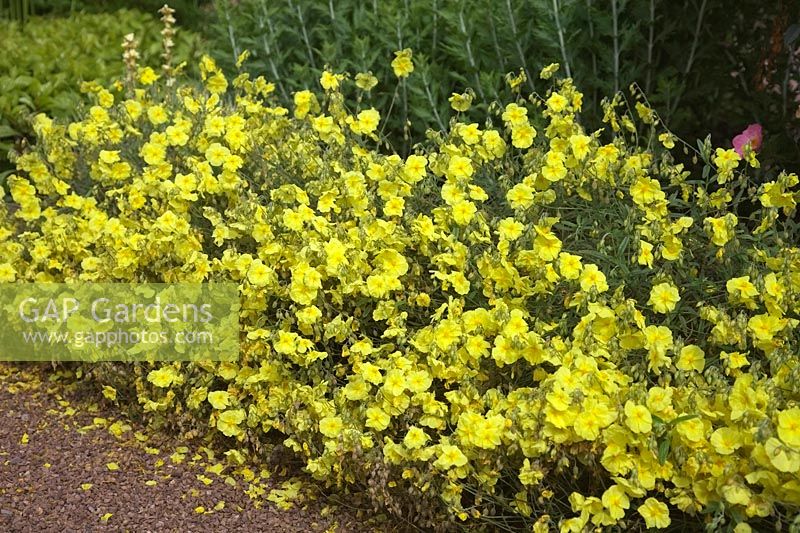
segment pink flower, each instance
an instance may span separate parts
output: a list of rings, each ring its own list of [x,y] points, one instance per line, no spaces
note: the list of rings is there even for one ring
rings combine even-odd
[[[760,124],[754,123],[756,124],[751,124],[741,133],[733,138],[732,142],[734,150],[743,158],[744,154],[745,146],[749,144],[751,150],[758,151],[762,145],[763,135],[763,129]]]

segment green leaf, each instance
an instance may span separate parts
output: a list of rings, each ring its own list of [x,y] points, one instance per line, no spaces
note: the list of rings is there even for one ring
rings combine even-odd
[[[658,460],[661,465],[665,464],[668,455],[670,450],[670,438],[666,438],[660,442],[658,446]]]
[[[669,425],[674,426],[678,424],[679,423],[700,417],[696,414],[691,414],[693,415],[685,415],[678,417],[670,422]]]

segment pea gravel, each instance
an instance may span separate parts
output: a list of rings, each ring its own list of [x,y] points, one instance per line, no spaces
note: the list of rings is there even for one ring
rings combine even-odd
[[[241,481],[235,486],[226,484],[223,478],[207,472],[204,464],[191,464],[189,451],[186,461],[176,464],[169,457],[184,442],[160,440],[157,454],[146,453],[144,446],[130,438],[121,440],[106,429],[77,430],[93,424],[95,417],[113,418],[116,413],[83,410],[60,394],[57,386],[42,381],[41,367],[16,366],[0,363],[0,532],[124,531],[145,532],[177,531],[181,532],[246,531],[279,532],[351,532],[382,531],[395,528],[371,527],[351,509],[337,507],[323,516],[324,500],[299,502],[290,509],[281,511],[273,502],[263,501],[259,509],[245,492],[247,484]],[[127,435],[146,430],[127,420],[131,428]],[[282,481],[273,475],[268,482],[280,490]],[[213,481],[207,486],[197,475]]]

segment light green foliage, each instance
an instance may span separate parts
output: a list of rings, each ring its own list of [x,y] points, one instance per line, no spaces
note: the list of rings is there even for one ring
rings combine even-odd
[[[121,43],[124,35],[133,32],[140,41],[148,44],[139,51],[142,55],[140,63],[158,67],[161,53],[159,32],[162,24],[154,17],[134,10],[121,10],[114,13],[98,14],[75,14],[67,18],[45,17],[31,17],[24,24],[0,19],[0,32],[3,52],[0,56],[0,161],[5,159],[7,153],[17,139],[31,131],[27,121],[33,113],[44,112],[57,117],[71,116],[80,105],[79,84],[83,81],[95,80],[107,83],[121,77],[123,72]],[[196,35],[184,31],[178,31],[175,55],[178,63],[193,57],[198,43]]]

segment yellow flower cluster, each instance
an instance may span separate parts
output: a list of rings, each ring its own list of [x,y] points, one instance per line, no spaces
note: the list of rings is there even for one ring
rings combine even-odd
[[[200,281],[231,280],[240,283],[242,341],[240,362],[150,365],[126,373],[144,411],[158,418],[181,412],[208,423],[211,431],[242,442],[280,431],[314,477],[334,484],[367,483],[379,474],[388,483],[373,495],[384,503],[420,495],[464,521],[511,510],[535,531],[576,531],[623,523],[663,529],[677,516],[710,512],[738,524],[737,531],[800,506],[800,342],[797,331],[800,308],[800,249],[786,237],[785,216],[796,208],[798,177],[784,174],[758,188],[762,226],[751,231],[732,211],[740,171],[729,152],[718,151],[707,181],[693,179],[668,150],[640,148],[633,140],[636,125],[610,101],[605,114],[613,132],[588,132],[580,124],[581,95],[568,80],[557,81],[547,95],[509,103],[498,111],[500,129],[459,121],[406,157],[381,153],[374,144],[382,116],[376,108],[349,108],[341,92],[350,77],[326,71],[321,81],[325,93],[297,92],[291,111],[272,102],[273,84],[243,75],[229,81],[209,58],[200,64],[205,86],[163,85],[145,73],[131,98],[94,86],[95,103],[79,121],[64,126],[41,116],[35,122],[39,143],[19,160],[0,203],[0,280]],[[400,78],[412,73],[411,51],[402,51],[391,63]],[[642,106],[654,140],[659,120]],[[435,513],[414,517],[422,526],[437,519]]]

